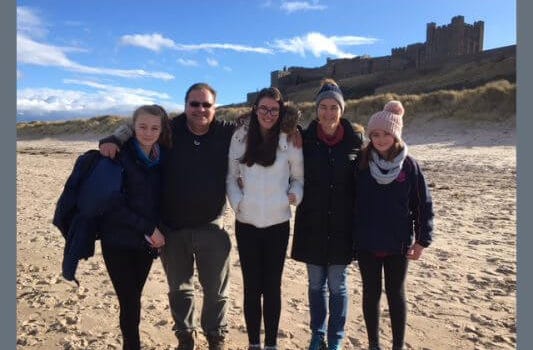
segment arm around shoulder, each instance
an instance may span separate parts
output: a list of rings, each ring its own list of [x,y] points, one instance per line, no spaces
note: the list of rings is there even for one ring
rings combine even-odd
[[[242,156],[243,148],[243,142],[241,129],[238,129],[232,137],[228,157],[228,171],[226,181],[227,196],[231,206],[235,212],[237,212],[239,204],[243,196],[243,193],[238,182],[240,178],[240,157]]]
[[[290,172],[290,182],[289,193],[292,193],[296,195],[296,205],[300,204],[303,198],[304,176],[304,166],[303,153],[302,148],[299,148],[289,143],[288,148]]]
[[[114,158],[117,152],[119,152],[122,145],[133,136],[133,129],[131,123],[126,123],[116,128],[112,135],[99,140],[99,150],[102,155],[107,157]]]

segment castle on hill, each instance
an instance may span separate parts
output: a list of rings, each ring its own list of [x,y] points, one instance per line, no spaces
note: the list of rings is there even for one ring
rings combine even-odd
[[[405,47],[393,48],[390,55],[381,57],[359,56],[354,58],[328,59],[325,65],[315,68],[291,67],[271,72],[271,86],[279,88],[285,94],[295,90],[296,86],[304,84],[308,86],[313,81],[318,86],[321,79],[328,77],[337,80],[376,73],[389,72],[393,73],[411,69],[418,71],[425,69],[438,68],[451,61],[461,61],[468,62],[485,53],[489,55],[502,54],[496,49],[483,52],[484,26],[484,21],[477,21],[472,24],[465,23],[464,16],[456,16],[451,19],[451,23],[446,25],[438,26],[434,22],[428,23],[426,27],[426,42],[410,44]],[[501,48],[504,56],[515,54],[516,44],[511,47]],[[247,102],[252,102],[256,96],[256,92],[247,94]]]

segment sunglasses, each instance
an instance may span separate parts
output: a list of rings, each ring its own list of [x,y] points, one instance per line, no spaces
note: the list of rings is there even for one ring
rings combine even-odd
[[[197,108],[201,106],[207,109],[212,107],[214,105],[208,102],[202,102],[194,101],[190,101],[188,105],[194,108]]]

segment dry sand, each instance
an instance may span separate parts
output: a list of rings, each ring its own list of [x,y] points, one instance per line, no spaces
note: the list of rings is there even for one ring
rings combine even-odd
[[[516,212],[516,195],[515,128],[513,123],[499,124],[493,123],[462,125],[456,122],[431,122],[407,126],[404,135],[412,153],[420,162],[431,186],[436,214],[434,244],[424,252],[421,260],[411,263],[407,282],[408,322],[406,337],[407,349],[514,349],[516,344],[515,308],[516,286],[515,216]],[[48,139],[17,141],[17,349],[121,349],[121,339],[118,324],[118,305],[98,245],[95,256],[80,263],[77,274],[81,282],[81,288],[62,279],[60,273],[64,240],[51,221],[56,202],[77,155],[88,149],[96,147],[96,139],[71,137],[67,140]],[[288,259],[286,263],[283,278],[283,308],[279,336],[280,349],[305,349],[310,338],[305,265]],[[141,333],[144,349],[172,349],[177,343],[171,330],[172,322],[168,306],[166,279],[158,259],[152,269],[144,291]],[[230,305],[229,311],[230,349],[246,349],[246,334],[242,310],[242,279],[235,247],[232,212],[228,209],[224,220],[233,240]],[[354,263],[349,270],[350,306],[345,349],[363,349],[367,346],[365,329],[361,309],[361,284],[357,267]],[[382,296],[382,341],[385,349],[390,347],[390,333],[386,299]],[[202,290],[196,282],[199,297]],[[202,337],[202,349],[207,349]]]

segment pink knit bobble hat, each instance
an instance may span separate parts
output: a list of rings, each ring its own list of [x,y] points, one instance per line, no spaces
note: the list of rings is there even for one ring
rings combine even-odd
[[[383,130],[393,135],[397,140],[401,140],[402,130],[403,126],[403,122],[404,108],[401,102],[396,100],[392,100],[385,104],[383,110],[373,114],[369,120],[367,128],[367,134],[369,135],[375,130]]]

